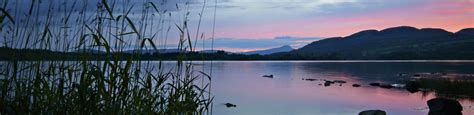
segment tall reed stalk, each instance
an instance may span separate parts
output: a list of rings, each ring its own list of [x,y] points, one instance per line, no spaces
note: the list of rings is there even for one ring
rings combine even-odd
[[[169,67],[161,61],[142,61],[132,58],[140,58],[142,52],[137,52],[135,57],[130,57],[125,61],[120,60],[125,56],[117,52],[122,52],[129,48],[153,50],[158,51],[159,44],[165,46],[171,28],[176,28],[179,32],[178,50],[183,51],[195,51],[198,35],[205,36],[200,31],[200,19],[196,32],[194,44],[191,37],[188,20],[189,14],[189,4],[176,4],[178,11],[172,12],[160,9],[161,5],[154,0],[142,0],[138,2],[130,0],[2,0],[0,4],[0,28],[1,46],[13,48],[34,49],[40,49],[69,52],[88,52],[94,54],[94,50],[104,51],[107,55],[88,55],[92,56],[107,56],[102,58],[82,56],[80,60],[72,61],[15,61],[15,60],[0,62],[0,114],[35,114],[39,113],[50,114],[183,114],[210,114],[209,110],[213,98],[210,92],[211,76],[202,71],[195,70],[191,61],[183,61],[187,53],[181,53],[175,66]],[[172,24],[167,21],[180,12],[184,14],[182,23]],[[205,5],[199,15],[203,16]],[[158,43],[154,41],[165,41]]]

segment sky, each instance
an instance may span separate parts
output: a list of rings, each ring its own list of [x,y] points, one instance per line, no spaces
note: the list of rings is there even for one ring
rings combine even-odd
[[[318,40],[331,37],[347,36],[353,33],[364,30],[371,29],[381,30],[386,28],[400,26],[411,26],[419,28],[441,28],[453,32],[459,31],[464,28],[474,28],[474,0],[216,0],[116,0],[115,6],[113,10],[120,10],[124,7],[132,7],[132,13],[130,17],[134,21],[140,18],[138,14],[144,6],[139,5],[145,2],[153,2],[158,5],[158,10],[162,11],[166,11],[170,13],[170,17],[165,19],[167,27],[171,29],[170,35],[163,39],[164,35],[160,34],[160,39],[154,39],[160,47],[171,48],[176,47],[179,35],[176,26],[183,22],[183,15],[189,10],[189,28],[192,33],[197,31],[198,24],[204,40],[198,44],[204,44],[204,48],[198,45],[201,49],[209,50],[212,36],[214,23],[215,23],[214,49],[224,50],[238,52],[257,50],[279,47],[285,45],[289,45],[295,48],[299,48],[305,45]],[[66,6],[84,6],[87,12],[91,15],[96,11],[96,0],[76,0],[76,3],[71,0],[60,4],[66,4]],[[9,2],[17,5],[6,5],[8,11],[15,12],[15,8],[27,13],[31,0],[18,0]],[[39,15],[46,15],[47,9],[40,9]],[[18,13],[15,17],[20,19],[25,13]],[[164,30],[167,28],[153,27],[159,30]],[[128,1],[129,6],[124,6],[124,1]],[[67,11],[59,7],[55,10],[62,11]],[[214,20],[214,8],[216,8],[216,17]],[[157,17],[151,21],[159,21]],[[43,0],[43,2],[48,1],[55,1],[53,0]],[[41,5],[49,5],[44,3]],[[117,16],[121,14],[113,14]],[[134,23],[142,23],[138,21]],[[202,15],[201,19],[198,17]]]
[[[298,37],[325,38],[331,37],[346,36],[359,31],[370,29],[375,29],[380,30],[386,28],[400,26],[413,26],[419,28],[442,28],[452,32],[456,32],[464,28],[470,28],[474,27],[474,0],[225,0],[217,4],[220,6],[217,12],[217,31],[216,38],[229,42],[246,40],[250,42],[249,44],[258,44],[266,40],[274,40],[279,36],[296,37],[293,39],[298,39]],[[245,48],[226,44],[228,49],[244,50]],[[293,43],[287,44],[297,48],[303,46],[301,42],[299,44]],[[271,46],[263,46],[260,48],[267,48]],[[258,47],[251,47],[250,49],[255,49]]]
[[[324,37],[344,36],[361,30],[370,29],[381,29],[396,26],[406,25],[422,28],[429,27],[446,29],[450,31],[457,31],[463,28],[474,26],[474,0],[230,0],[220,5],[234,6],[228,8],[219,10],[219,32],[218,36],[245,38],[271,38],[277,36]]]

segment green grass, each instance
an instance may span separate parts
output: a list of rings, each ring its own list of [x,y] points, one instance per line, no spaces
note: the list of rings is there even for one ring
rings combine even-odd
[[[177,67],[167,71],[160,60],[158,64],[147,61],[142,61],[110,52],[118,52],[123,51],[128,47],[133,47],[137,49],[157,49],[156,36],[167,36],[169,31],[163,29],[155,30],[153,24],[157,27],[165,26],[164,20],[170,13],[159,11],[156,4],[150,0],[146,0],[137,4],[132,4],[124,0],[105,0],[97,1],[97,11],[89,12],[86,6],[79,6],[75,4],[81,2],[85,4],[92,1],[71,0],[72,4],[62,4],[63,0],[48,0],[40,2],[36,0],[17,0],[31,5],[26,11],[13,1],[3,0],[0,4],[0,35],[2,47],[38,49],[57,51],[75,51],[83,49],[99,49],[114,57],[103,60],[85,56],[73,61],[6,61],[0,62],[0,114],[36,114],[40,113],[49,114],[210,114],[212,105],[211,82],[211,76],[204,72],[194,69],[190,61],[182,61],[188,55],[184,54],[178,55]],[[170,28],[176,26],[179,31],[179,50],[195,50],[191,40],[187,15],[182,23],[178,23],[168,27]],[[189,15],[189,9],[181,9],[178,11]],[[134,8],[141,8],[138,10],[131,10]],[[142,4],[144,7],[135,7]],[[55,6],[44,4],[57,4]],[[159,20],[154,20],[156,15]],[[116,8],[120,4],[122,8]],[[122,58],[128,58],[125,62]],[[196,35],[200,34],[198,29]],[[88,55],[92,56],[102,56],[100,55]]]

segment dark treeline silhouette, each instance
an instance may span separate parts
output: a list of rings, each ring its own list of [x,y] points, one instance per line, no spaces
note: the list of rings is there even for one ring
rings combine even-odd
[[[227,53],[223,51],[218,51],[214,53],[186,52],[186,56],[181,53],[152,53],[154,54],[146,53],[140,54],[126,53],[122,53],[118,52],[112,53],[88,52],[59,52],[47,50],[33,49],[15,49],[3,47],[0,47],[0,60],[15,60],[22,61],[45,60],[68,60],[72,61],[77,60],[129,60],[127,59],[136,60],[261,60],[268,59],[269,56],[253,55],[233,54]]]
[[[440,59],[474,59],[474,28],[464,29],[458,32],[454,33],[441,29],[428,28],[419,29],[412,27],[403,26],[399,27],[390,28],[379,31],[375,30],[368,30],[359,32],[346,37],[339,37],[326,39],[317,41],[289,53],[281,53],[274,56],[279,57],[289,57],[292,59],[321,59],[329,58],[334,59],[348,59],[352,60],[356,59],[367,60],[414,60],[423,59],[427,60]]]
[[[78,60],[82,59],[97,60],[102,60],[116,58],[123,60],[131,59],[136,60],[177,60],[181,59],[186,60],[474,60],[474,29],[464,29],[455,33],[449,32],[442,29],[435,29],[431,28],[419,29],[412,27],[402,26],[387,29],[379,31],[375,30],[370,30],[362,31],[346,37],[329,38],[311,43],[299,49],[288,52],[265,55],[248,55],[229,53],[224,51],[208,52],[188,52],[184,51],[163,53],[141,53],[117,52],[109,54],[99,51],[91,50],[87,50],[76,52],[55,52],[47,50],[27,49],[13,49],[4,47],[0,48],[0,60]],[[183,52],[188,55],[182,56]]]

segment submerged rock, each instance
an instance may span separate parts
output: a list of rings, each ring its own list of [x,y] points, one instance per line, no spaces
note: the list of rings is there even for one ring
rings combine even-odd
[[[351,85],[354,87],[360,87],[362,85],[356,84]]]
[[[449,99],[439,98],[434,98],[436,99],[432,99],[428,101],[427,100],[427,104],[430,110],[428,114],[429,115],[462,115],[462,112],[461,112],[463,109],[461,105],[458,101]]]
[[[232,107],[236,107],[236,105],[231,103],[225,103],[224,105],[229,108]]]
[[[363,111],[358,114],[360,115],[386,115],[386,112],[381,110],[365,110],[367,111]]]

